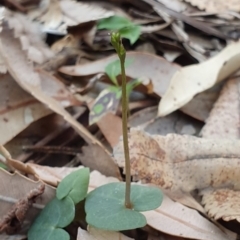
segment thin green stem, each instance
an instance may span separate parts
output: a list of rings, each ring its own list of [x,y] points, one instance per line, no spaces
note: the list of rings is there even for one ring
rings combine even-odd
[[[125,206],[128,208],[132,208],[130,197],[131,185],[131,179],[130,160],[129,154],[128,139],[128,125],[127,121],[128,111],[128,101],[126,83],[126,77],[124,63],[124,59],[120,58],[121,69],[122,77],[122,121],[123,141],[124,149],[125,161],[126,181],[125,200]]]

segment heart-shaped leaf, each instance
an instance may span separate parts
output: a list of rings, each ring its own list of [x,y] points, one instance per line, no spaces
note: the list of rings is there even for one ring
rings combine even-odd
[[[86,219],[89,224],[95,227],[103,229],[115,231],[119,231],[138,228],[146,225],[146,220],[144,216],[136,210],[147,211],[156,208],[161,205],[162,199],[162,194],[160,190],[156,188],[137,185],[131,185],[131,202],[133,206],[133,209],[126,208],[124,203],[125,199],[125,183],[110,183],[100,187],[89,193],[86,199],[85,208],[87,215]]]
[[[67,197],[62,200],[59,200],[56,198],[49,202],[39,215],[35,220],[30,229],[28,233],[28,239],[31,240],[69,240],[70,238],[69,234],[65,230],[61,229],[67,226],[73,221],[75,213],[75,207],[71,197]]]
[[[71,198],[76,205],[78,203],[86,197],[88,189],[89,179],[89,168],[82,168],[67,175],[60,183],[57,188],[56,195],[59,200],[63,199],[67,196]]]

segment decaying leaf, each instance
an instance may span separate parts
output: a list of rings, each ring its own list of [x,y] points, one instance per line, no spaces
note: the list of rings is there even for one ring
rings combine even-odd
[[[37,188],[33,189],[23,198],[18,200],[12,207],[8,213],[4,216],[2,218],[0,221],[0,232],[4,231],[10,234],[13,234],[18,232],[21,228],[21,226],[24,221],[26,217],[26,215],[29,209],[36,200],[37,197],[41,196],[44,192],[45,186],[44,184],[40,184]]]
[[[8,69],[11,74],[21,87],[25,90],[31,94],[37,99],[48,106],[52,110],[64,117],[64,119],[68,121],[84,139],[88,142],[97,142],[97,140],[79,123],[70,116],[58,102],[44,93],[41,84],[41,78],[39,74],[34,70],[32,65],[28,63],[26,57],[21,49],[20,45],[17,39],[12,39],[12,32],[6,28],[1,32],[1,52],[4,57]]]
[[[138,79],[145,86],[144,90],[141,86],[136,87],[136,90],[146,93],[150,94],[154,93],[161,97],[165,94],[169,86],[171,80],[176,72],[182,68],[176,64],[174,64],[167,61],[165,59],[152,54],[141,52],[127,52],[127,59],[131,60],[131,65],[126,70],[126,75],[131,79]],[[202,93],[200,94],[186,105],[182,110],[187,114],[196,118],[203,121],[207,118],[210,110],[217,95],[217,91],[213,89],[206,93]],[[73,66],[65,66],[60,68],[59,71],[65,74],[72,76],[86,76],[99,73],[99,72],[103,73],[105,72],[105,68],[108,64],[117,60],[118,58],[116,54],[112,56],[108,57],[100,60],[85,64]],[[141,66],[145,66],[144,68]],[[196,109],[196,105],[198,106]]]
[[[13,204],[17,203],[19,199],[23,199],[34,189],[39,187],[39,185],[44,184],[40,181],[36,182],[29,179],[18,173],[13,174],[9,174],[9,173],[0,168],[0,179],[1,183],[0,188],[1,199],[0,210],[0,216],[2,217],[7,215],[11,211]],[[46,203],[50,201],[55,195],[55,189],[45,184],[45,189],[43,195],[42,193],[41,198],[36,198],[36,204],[33,204],[27,213],[24,224],[30,225],[36,216]],[[8,190],[11,189],[11,191]]]
[[[222,138],[229,139],[239,139],[239,77],[236,77],[229,80],[224,86],[221,93],[212,110],[209,117],[206,122],[206,124],[202,130],[202,135],[204,138],[215,139]],[[235,191],[228,188],[223,188],[221,189],[208,189],[201,191],[202,199],[202,203],[205,209],[209,216],[216,220],[221,218],[225,221],[234,220],[240,221],[240,213],[238,210],[238,201],[240,193],[239,191]],[[230,163],[231,165],[231,158]]]
[[[202,196],[203,194],[202,203],[209,216],[214,219],[217,220],[221,218],[225,221],[236,220],[240,223],[240,208],[239,203],[240,193],[239,191],[235,191],[228,189],[219,189],[215,190],[211,189],[206,189],[201,192]]]
[[[178,65],[170,63],[163,58],[159,57],[155,55],[141,52],[127,52],[126,59],[131,62],[131,66],[126,69],[126,75],[131,79],[138,79],[148,88],[147,93],[155,93],[161,96],[165,93],[169,84],[169,80],[172,78],[176,71],[180,69]],[[85,76],[99,73],[100,72],[105,72],[105,68],[111,63],[117,60],[118,57],[115,53],[114,55],[100,60],[85,64],[81,65],[71,66],[65,66],[60,68],[59,71],[65,74],[72,76]]]
[[[230,232],[221,230],[215,225],[202,216],[195,210],[186,207],[179,203],[173,201],[165,195],[162,203],[160,207],[152,211],[144,212],[143,213],[147,219],[148,225],[158,230],[172,235],[184,237],[192,239],[207,240],[217,240],[236,239],[236,235]]]
[[[119,141],[119,139],[122,134],[122,120],[119,116],[115,115],[112,113],[108,113],[100,119],[97,123],[98,126],[104,136],[112,147],[116,146]]]
[[[151,135],[136,129],[132,129],[130,134],[129,141],[130,154],[132,171],[132,175],[138,179],[158,185],[160,187],[173,191],[178,191],[189,192],[196,189],[203,189],[208,187],[221,188],[228,187],[236,190],[240,190],[240,177],[237,170],[240,163],[240,157],[239,153],[240,141],[227,140],[223,139],[204,139],[186,135],[168,134],[167,136]],[[124,158],[121,140],[114,150],[114,156],[119,166],[124,168]]]
[[[198,7],[199,9],[204,10],[210,13],[219,13],[229,11],[227,10],[239,12],[240,10],[240,3],[239,1],[231,0],[227,1],[223,0],[183,0],[190,3],[194,6]]]
[[[239,104],[240,98],[239,100],[240,88],[240,77],[234,78],[229,80],[224,86],[222,91],[218,99],[214,105],[214,107],[210,114],[209,118],[207,119],[206,124],[203,128],[201,133],[204,138],[220,138],[235,139],[239,139],[240,135],[239,134],[239,119],[240,113]]]
[[[96,170],[107,176],[112,176],[121,179],[120,173],[118,168],[115,162],[113,162],[113,158],[109,155],[108,156],[102,151],[100,146],[96,144],[91,144],[87,146],[83,146],[82,149],[83,153],[82,154],[78,154],[78,156],[83,165],[90,168],[92,170]]]
[[[103,89],[105,90],[101,91],[97,98],[95,99],[93,104],[90,110],[89,119],[89,124],[91,125],[94,123],[98,122],[102,117],[108,113],[112,113],[114,114],[116,113],[120,102],[121,96],[122,95],[121,88],[117,87],[110,87],[112,88]]]
[[[66,34],[67,32],[67,27],[71,26],[75,26],[82,23],[99,20],[100,19],[109,17],[114,15],[114,11],[107,10],[101,7],[96,3],[89,3],[79,2],[72,0],[56,0],[52,1],[48,0],[46,5],[42,7],[39,12],[39,9],[33,11],[28,14],[33,19],[38,20],[44,23],[44,30],[49,33]]]
[[[10,29],[13,29],[14,35],[14,37],[19,39],[21,43],[22,49],[27,52],[27,55],[30,60],[39,64],[41,64],[45,62],[54,56],[54,55],[50,48],[44,43],[43,39],[44,37],[41,31],[40,27],[36,22],[32,22],[24,15],[17,12],[13,12],[9,10],[5,9],[4,15],[4,19],[7,23]]]
[[[158,112],[159,116],[164,116],[180,108],[189,102],[196,94],[204,91],[210,88],[215,84],[223,80],[237,70],[240,66],[240,42],[236,42],[229,45],[225,48],[217,55],[210,59],[202,63],[188,66],[184,67],[180,70],[176,72],[172,78],[169,86],[167,91],[164,95],[160,103]],[[189,91],[184,91],[185,88]]]
[[[86,231],[80,228],[78,228],[78,231],[77,240],[114,240],[120,240],[118,239],[125,240],[130,240],[133,238],[130,238],[120,233],[121,232],[106,231],[94,228],[95,227],[89,226],[88,227],[88,231]]]
[[[191,123],[189,117],[185,115],[179,111],[171,114],[165,117],[156,117],[157,115],[157,106],[153,107],[149,107],[139,111],[132,115],[129,120],[130,122],[131,127],[137,127],[137,128],[145,131],[150,134],[153,134],[166,135],[169,133],[174,133],[192,135],[198,135],[202,126],[199,122],[192,120]]]
[[[0,76],[0,88],[2,91],[0,97],[0,119],[1,127],[0,144],[5,144],[34,121],[46,115],[51,113],[52,111],[45,106],[19,87],[19,86],[8,73]]]

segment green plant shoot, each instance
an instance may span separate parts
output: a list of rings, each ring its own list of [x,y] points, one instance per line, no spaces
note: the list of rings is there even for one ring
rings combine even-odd
[[[110,183],[97,188],[87,195],[85,204],[86,218],[88,224],[101,229],[116,231],[120,231],[142,227],[147,223],[144,215],[139,212],[146,211],[159,207],[162,201],[162,193],[159,189],[155,187],[136,185],[131,186],[131,169],[128,144],[128,130],[127,126],[128,104],[128,96],[126,80],[125,67],[124,65],[125,61],[126,53],[121,40],[120,33],[112,33],[111,39],[112,44],[116,51],[120,60],[122,80],[122,120],[123,138],[125,161],[126,183],[119,182],[115,183]]]
[[[116,113],[122,96],[122,92],[121,88],[118,83],[117,78],[118,75],[121,74],[121,69],[120,60],[118,59],[106,65],[105,71],[108,76],[115,86],[108,87],[108,88],[101,91],[99,95],[95,100],[90,112],[89,117],[89,123],[90,125],[100,120],[106,113],[111,112],[114,114]],[[127,95],[129,96],[131,92],[139,83],[141,82],[136,79],[133,79],[127,83]],[[131,59],[127,59],[124,64],[125,68],[129,66],[132,62],[132,60]]]
[[[108,18],[100,20],[98,23],[98,29],[103,29],[114,30],[115,32],[117,29],[121,36],[129,40],[131,44],[133,44],[139,39],[141,32],[141,27],[131,22],[131,21],[124,17],[118,16],[113,16]]]

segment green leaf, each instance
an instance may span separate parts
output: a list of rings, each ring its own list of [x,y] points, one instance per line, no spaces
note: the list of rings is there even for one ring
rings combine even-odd
[[[109,88],[102,91],[96,99],[92,108],[90,111],[89,118],[89,123],[90,125],[98,121],[103,117],[106,113],[111,112],[115,114],[118,108],[121,97],[121,89],[117,87],[109,87]]]
[[[133,44],[137,41],[141,33],[141,27],[133,23],[128,19],[124,17],[118,16],[113,16],[108,18],[100,20],[98,23],[98,29],[99,29],[118,30],[120,35],[124,38],[129,39],[130,43]]]
[[[131,201],[133,205],[134,210],[140,212],[152,210],[158,208],[161,204],[163,200],[163,194],[159,188],[150,186],[135,185],[131,185]]]
[[[46,205],[46,206],[41,212],[35,220],[28,232],[28,239],[31,240],[69,240],[70,238],[69,234],[65,230],[61,229],[67,226],[73,221],[75,213],[75,207],[73,202],[71,198],[67,197],[62,200],[55,198]]]
[[[127,93],[128,98],[130,94],[133,89],[141,83],[142,82],[137,79],[133,79],[135,80],[131,80],[131,81],[127,83],[126,87]]]
[[[99,21],[98,22],[97,28],[100,29],[117,30],[121,29],[122,28],[133,25],[133,23],[125,17],[117,16],[116,15],[111,17],[103,19]]]
[[[116,77],[121,73],[121,69],[120,60],[118,59],[110,63],[105,67],[105,71],[108,76],[117,87],[118,85],[118,83]],[[127,59],[125,62],[125,68],[126,68],[133,62],[132,59]]]
[[[79,203],[81,201],[86,197],[88,189],[90,172],[88,168],[82,168],[67,175],[60,183],[57,188],[56,193],[57,198],[60,200],[67,196],[71,198],[75,204]]]
[[[133,26],[130,26],[120,29],[119,32],[123,38],[129,39],[130,43],[133,44],[137,41],[140,36],[141,32],[141,30],[140,26],[136,25],[131,25]]]
[[[110,183],[97,188],[93,191],[87,195],[85,206],[85,210],[87,214],[86,221],[87,219],[88,224],[92,225],[95,227],[107,230],[119,231],[138,228],[146,225],[146,220],[144,216],[136,210],[146,211],[157,208],[161,204],[162,200],[162,194],[160,190],[156,188],[136,185],[132,185],[131,198],[133,209],[128,209],[124,206],[125,196],[125,183]]]
[[[8,169],[6,165],[5,164],[0,162],[0,168],[2,168],[6,170]]]

